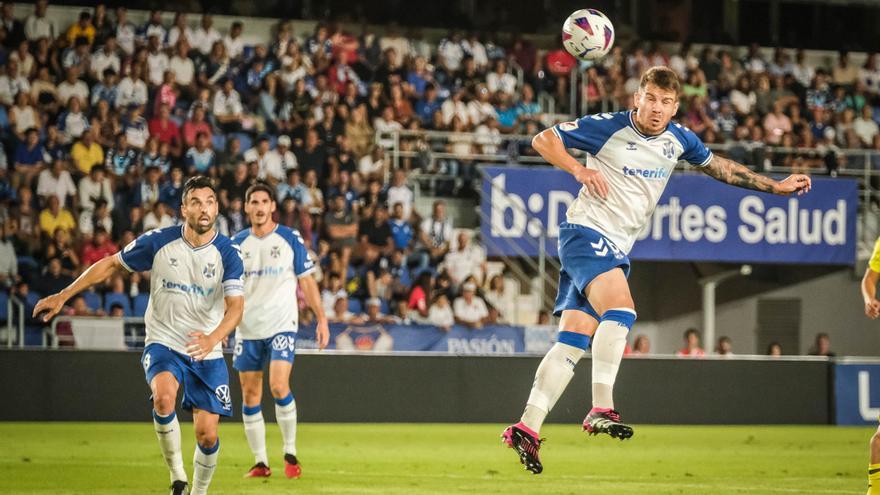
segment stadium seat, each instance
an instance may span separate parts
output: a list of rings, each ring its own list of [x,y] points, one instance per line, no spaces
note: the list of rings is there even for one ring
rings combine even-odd
[[[31,310],[35,307],[37,303],[43,296],[35,291],[29,291],[26,298],[25,303],[26,307],[28,310],[28,314],[30,314]]]
[[[133,316],[139,317],[143,317],[145,314],[149,300],[149,293],[140,293],[134,298],[133,303]]]
[[[24,346],[43,346],[44,342],[44,327],[39,325],[27,325],[24,329]]]
[[[131,302],[128,296],[124,294],[114,293],[108,293],[104,299],[104,310],[109,314],[111,311],[111,307],[115,304],[121,304],[125,316],[131,316],[132,313]]]
[[[363,310],[363,306],[362,301],[358,299],[353,298],[348,300],[348,309],[350,313],[356,314],[360,314]]]
[[[9,296],[7,290],[2,290],[0,293],[0,323],[6,323],[8,319],[8,304]]]
[[[86,305],[91,311],[96,311],[102,308],[101,296],[93,290],[89,290],[82,293]]]
[[[390,314],[390,307],[386,299],[380,299],[380,312],[384,314]]]
[[[226,149],[226,136],[223,134],[214,134],[212,137],[212,145],[215,152],[221,151]]]

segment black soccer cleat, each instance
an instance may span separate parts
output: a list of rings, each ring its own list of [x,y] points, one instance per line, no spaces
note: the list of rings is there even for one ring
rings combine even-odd
[[[533,431],[520,422],[505,429],[502,435],[502,442],[515,450],[518,454],[521,462],[527,470],[535,474],[540,474],[543,469],[538,452],[544,439],[539,439]]]
[[[584,420],[583,425],[583,429],[591,435],[597,435],[604,432],[613,438],[617,438],[622,441],[632,437],[634,433],[631,426],[624,424],[620,421],[620,415],[616,410],[610,409],[592,408]]]
[[[178,480],[173,482],[171,486],[171,490],[170,495],[185,495],[189,492],[187,489],[188,485],[186,481]]]

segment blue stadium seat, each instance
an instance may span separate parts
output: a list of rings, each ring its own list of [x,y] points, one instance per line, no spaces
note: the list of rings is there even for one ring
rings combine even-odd
[[[384,314],[390,314],[390,307],[386,299],[380,299],[380,312]]]
[[[109,314],[111,311],[111,307],[115,304],[121,304],[125,316],[131,316],[132,313],[131,302],[129,298],[126,294],[112,293],[107,293],[104,299],[104,310]]]
[[[139,317],[143,317],[145,314],[149,300],[149,293],[140,293],[134,298],[133,303],[133,316]]]
[[[363,306],[361,300],[352,298],[348,302],[348,311],[354,314],[360,314],[363,310]]]
[[[86,305],[91,311],[96,311],[102,308],[101,296],[93,290],[89,290],[82,293]]]
[[[42,346],[44,342],[44,327],[39,325],[26,325],[24,331],[24,346]]]
[[[34,307],[35,307],[37,303],[43,296],[35,291],[29,291],[26,298],[25,303],[29,315]]]
[[[226,149],[226,136],[222,134],[212,134],[212,145],[215,152],[219,152]]]

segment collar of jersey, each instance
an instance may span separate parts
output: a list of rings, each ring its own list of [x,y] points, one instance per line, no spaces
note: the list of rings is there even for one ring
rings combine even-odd
[[[216,240],[219,233],[216,229],[215,234],[209,242],[201,246],[197,247],[193,246],[184,236],[184,229],[185,225],[181,225],[181,238],[187,247],[188,246],[192,251],[197,251],[205,248],[213,244],[214,241]]]
[[[259,236],[254,233],[253,229],[251,229],[251,233],[256,239],[261,240],[268,238],[270,236],[276,232],[280,224],[276,223],[276,225],[273,229],[273,230],[263,236]]]
[[[641,132],[636,125],[633,119],[633,115],[636,110],[630,110],[628,114],[629,122],[631,128],[642,138],[648,140],[652,140],[657,138],[661,136],[668,128],[668,124],[665,130],[659,134],[651,136],[646,135]]]

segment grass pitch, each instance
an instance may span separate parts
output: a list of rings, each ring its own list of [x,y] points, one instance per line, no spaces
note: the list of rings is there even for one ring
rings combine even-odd
[[[252,460],[240,423],[221,423],[221,455],[210,493],[214,494],[450,494],[613,494],[863,494],[866,486],[867,447],[872,428],[755,426],[751,427],[637,426],[634,438],[624,443],[607,437],[586,437],[577,425],[547,425],[541,433],[548,439],[542,450],[544,473],[536,476],[524,471],[512,450],[501,447],[499,436],[504,425],[336,424],[300,424],[297,447],[304,471],[300,480],[284,479],[280,453],[280,435],[275,424],[267,424],[268,444],[274,475],[268,480],[242,479]],[[128,494],[167,493],[168,478],[150,422],[138,423],[0,423],[0,494]],[[184,456],[190,477],[194,442],[191,425],[183,425]]]

